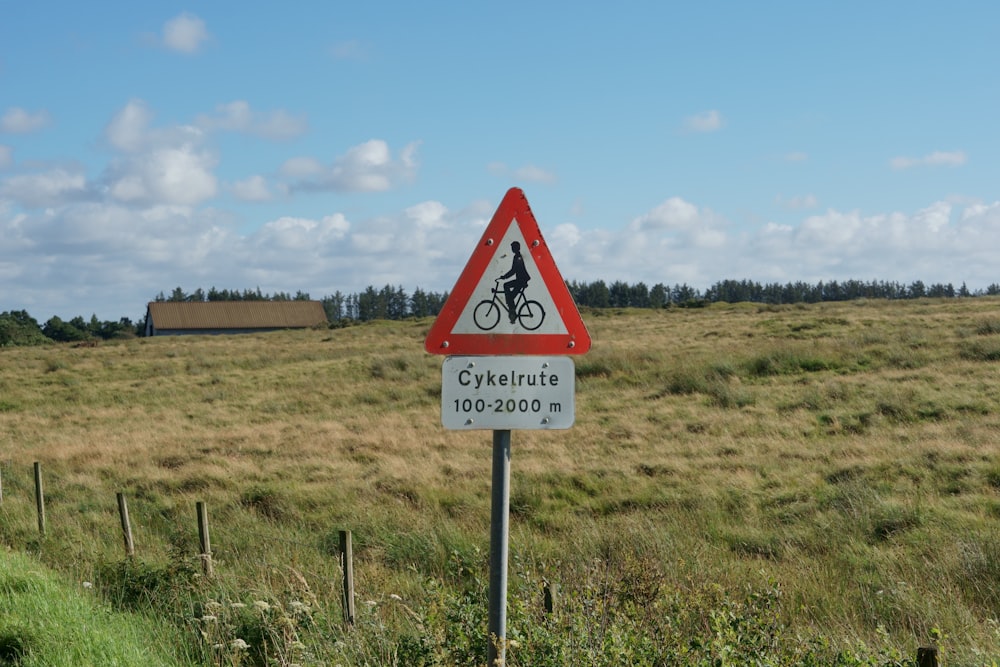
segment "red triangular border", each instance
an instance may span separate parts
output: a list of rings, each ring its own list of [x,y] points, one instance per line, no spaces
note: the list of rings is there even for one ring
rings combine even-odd
[[[425,339],[425,349],[432,354],[459,355],[545,355],[584,354],[590,349],[591,340],[577,308],[555,264],[524,194],[520,188],[512,188],[508,190]],[[453,329],[465,309],[497,250],[499,241],[504,237],[511,224],[516,221],[537,268],[568,333],[562,334],[453,333]]]

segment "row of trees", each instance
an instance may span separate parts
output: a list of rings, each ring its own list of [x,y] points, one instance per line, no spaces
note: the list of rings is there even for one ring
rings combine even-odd
[[[984,290],[970,291],[964,283],[957,289],[950,283],[926,284],[919,280],[908,284],[886,281],[864,281],[856,280],[820,282],[763,283],[747,280],[723,280],[702,291],[685,284],[666,285],[659,282],[651,287],[642,282],[632,284],[616,281],[609,284],[600,280],[592,282],[568,281],[567,286],[577,305],[588,308],[643,308],[698,307],[714,302],[753,302],[771,304],[811,303],[860,299],[909,299],[926,297],[955,298],[1000,295],[1000,285],[993,283]],[[447,299],[448,294],[427,291],[417,288],[409,295],[403,287],[387,285],[379,289],[370,286],[360,293],[344,294],[339,291],[320,299],[332,327],[358,321],[437,316]],[[41,325],[25,311],[0,312],[0,346],[41,344],[49,342],[71,342],[128,337],[142,335],[145,323],[123,317],[117,321],[99,321],[95,315],[88,321],[78,316],[66,321],[54,316]],[[265,294],[259,290],[196,289],[189,293],[177,286],[168,296],[161,291],[153,301],[207,302],[212,301],[278,301],[311,300],[310,294],[302,292]]]
[[[0,312],[0,346],[36,345],[51,342],[75,342],[102,339],[133,337],[141,333],[141,325],[137,326],[128,318],[122,318],[118,321],[99,321],[95,314],[89,322],[78,316],[66,322],[55,315],[41,326],[26,310]]]
[[[345,295],[339,291],[320,299],[330,323],[335,324],[347,321],[368,321],[378,319],[402,319],[408,317],[421,317],[437,315],[447,298],[447,293],[426,292],[418,287],[410,296],[402,286],[395,287],[387,285],[380,289],[369,286],[364,292]],[[268,301],[312,300],[309,294],[299,291],[293,296],[287,293],[264,294],[259,288],[255,290],[218,290],[213,287],[206,291],[200,288],[188,293],[178,286],[168,297],[161,291],[153,300],[159,302]]]
[[[957,290],[952,283],[927,285],[922,281],[915,281],[907,285],[898,282],[857,280],[821,282],[811,284],[803,282],[767,283],[745,280],[723,280],[716,283],[703,292],[684,284],[669,287],[661,283],[648,287],[645,283],[629,284],[617,280],[609,285],[602,281],[587,283],[568,281],[567,285],[578,306],[601,308],[615,307],[658,308],[677,306],[697,306],[715,302],[750,302],[772,304],[815,303],[826,301],[843,301],[861,299],[910,299],[926,297],[947,298],[1000,295],[1000,285],[993,283],[985,290],[970,291],[964,282]]]

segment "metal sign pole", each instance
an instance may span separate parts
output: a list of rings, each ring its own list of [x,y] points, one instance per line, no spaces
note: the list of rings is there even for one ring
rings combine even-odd
[[[511,430],[494,430],[493,437],[491,508],[490,566],[489,581],[489,628],[488,665],[492,667],[501,667],[505,666],[507,576],[508,560]]]

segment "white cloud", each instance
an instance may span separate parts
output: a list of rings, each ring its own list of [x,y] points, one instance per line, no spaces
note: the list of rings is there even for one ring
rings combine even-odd
[[[446,218],[448,211],[444,205],[436,201],[427,201],[410,207],[405,210],[406,215],[415,222],[419,228],[424,229],[442,228],[447,226],[447,222]]]
[[[144,204],[158,203],[182,205],[194,205],[215,196],[217,192],[217,180],[212,170],[216,165],[216,160],[212,154],[188,144],[178,146],[158,148],[116,163],[109,172],[108,179],[111,194],[117,201]]]
[[[132,152],[140,150],[146,143],[148,128],[152,118],[152,112],[142,100],[132,99],[112,119],[105,129],[105,137],[111,145],[121,151]]]
[[[0,145],[0,169],[7,169],[13,165],[13,154],[11,146]]]
[[[263,291],[306,291],[316,297],[389,284],[444,292],[452,287],[496,205],[478,200],[453,209],[436,200],[420,201],[380,217],[350,221],[340,212],[312,216],[291,210],[250,233],[240,233],[231,213],[204,205],[218,194],[217,156],[209,143],[213,130],[259,132],[273,116],[258,114],[243,103],[230,103],[192,125],[155,126],[152,110],[141,100],[130,100],[109,123],[103,134],[112,156],[100,179],[91,183],[81,165],[29,165],[33,171],[0,176],[0,291],[8,308],[26,308],[37,317],[98,314],[103,320],[140,314],[143,304],[162,289],[222,286],[239,289],[259,285]],[[795,224],[769,222],[742,232],[719,214],[679,197],[671,197],[613,229],[588,229],[549,220],[548,243],[566,279],[688,284],[702,289],[725,277],[770,281],[868,279],[967,283],[974,289],[997,281],[995,248],[1000,247],[1000,203],[941,201],[911,213],[891,212],[875,215],[833,210],[803,217]],[[264,201],[280,190],[385,191],[407,181],[418,170],[417,142],[394,152],[384,140],[375,139],[352,147],[327,164],[312,157],[291,158],[280,167],[276,184],[257,174],[228,184],[227,191],[246,201]],[[815,209],[819,203],[813,194],[774,200],[789,210]],[[926,164],[950,164],[958,158],[933,154],[921,159]],[[516,174],[503,165],[490,165],[497,173]]]
[[[181,53],[192,54],[198,52],[204,42],[208,40],[210,36],[202,19],[195,15],[185,12],[167,21],[164,25],[162,35],[163,43],[167,48]]]
[[[280,171],[285,176],[295,179],[309,178],[320,174],[324,171],[324,167],[320,161],[310,157],[296,157],[288,160],[281,166]]]
[[[217,105],[214,114],[202,114],[195,120],[198,126],[207,130],[220,130],[240,132],[269,139],[282,140],[292,139],[304,133],[308,128],[308,124],[304,116],[294,116],[282,110],[264,113],[252,110],[246,101],[238,100],[225,104]]]
[[[192,125],[176,125],[164,127],[152,127],[153,112],[143,100],[133,98],[113,117],[104,130],[104,139],[113,149],[126,153],[138,153],[164,147],[186,144],[199,144],[206,139],[205,131]]]
[[[41,129],[49,125],[50,121],[50,117],[47,111],[41,110],[33,113],[18,107],[12,107],[6,111],[0,119],[0,132],[15,134],[24,134],[33,132]]]
[[[230,191],[239,199],[246,201],[267,201],[272,199],[272,194],[263,176],[255,175],[244,180],[233,183],[230,187]]]
[[[678,197],[672,197],[649,212],[635,219],[629,227],[635,230],[676,229],[685,229],[693,226],[699,222],[698,208]]]
[[[895,157],[890,160],[890,166],[896,170],[900,170],[923,166],[945,166],[956,167],[965,164],[967,160],[967,154],[963,151],[954,151],[948,152],[940,151],[936,151],[924,156],[915,158],[911,157]]]
[[[721,129],[724,123],[721,113],[716,110],[708,110],[685,118],[684,126],[687,131],[701,133],[713,132]]]
[[[217,162],[216,156],[202,145],[206,137],[202,129],[187,125],[178,125],[159,128],[152,127],[153,113],[144,101],[133,98],[112,119],[105,129],[104,136],[109,145],[122,154],[110,163],[103,178],[110,196],[117,202],[145,206],[157,204],[176,205],[195,205],[215,196],[218,190],[217,179],[213,172]]]
[[[319,249],[344,238],[350,229],[350,224],[342,214],[335,214],[318,221],[303,218],[283,217],[265,224],[254,236],[254,245],[259,248],[264,248],[268,251],[287,250],[313,254]],[[294,256],[288,256],[288,260],[295,260]]]
[[[88,197],[88,188],[84,173],[77,169],[58,167],[43,172],[15,175],[0,182],[0,197],[8,198],[25,208],[44,208],[84,199]]]
[[[351,148],[327,167],[312,158],[294,158],[286,162],[282,169],[283,174],[298,178],[289,185],[290,191],[377,192],[389,190],[402,182],[412,179],[418,164],[416,158],[416,143],[411,143],[402,149],[398,159],[393,158],[387,142],[374,139]]]
[[[556,226],[549,238],[549,244],[558,247],[564,247],[571,248],[581,241],[583,234],[579,228],[575,225],[570,223],[564,223]]]

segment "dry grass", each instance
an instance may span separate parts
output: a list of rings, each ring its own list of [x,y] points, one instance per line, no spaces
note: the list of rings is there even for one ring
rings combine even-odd
[[[686,310],[584,313],[595,342],[590,354],[577,359],[577,419],[570,432],[515,432],[513,441],[512,548],[516,557],[557,577],[596,557],[623,550],[653,558],[675,582],[703,580],[734,588],[771,577],[787,592],[787,620],[802,633],[818,631],[840,643],[891,641],[909,651],[943,630],[953,664],[979,664],[977,656],[1000,656],[1000,447],[1000,302],[979,298],[948,301],[862,302],[774,307],[743,304]],[[217,553],[235,586],[262,592],[274,584],[274,568],[293,561],[318,590],[336,576],[329,545],[339,527],[355,530],[361,589],[369,596],[420,594],[424,577],[444,575],[451,555],[485,552],[489,521],[490,436],[483,432],[449,432],[440,428],[440,359],[421,352],[429,322],[378,323],[339,330],[242,336],[143,339],[91,348],[56,347],[0,350],[0,461],[5,489],[0,528],[7,543],[36,549],[72,574],[113,558],[118,545],[113,493],[129,494],[140,548],[153,559],[191,549],[194,500],[206,500],[213,509]],[[31,462],[41,460],[49,482],[51,538],[32,537]]]

